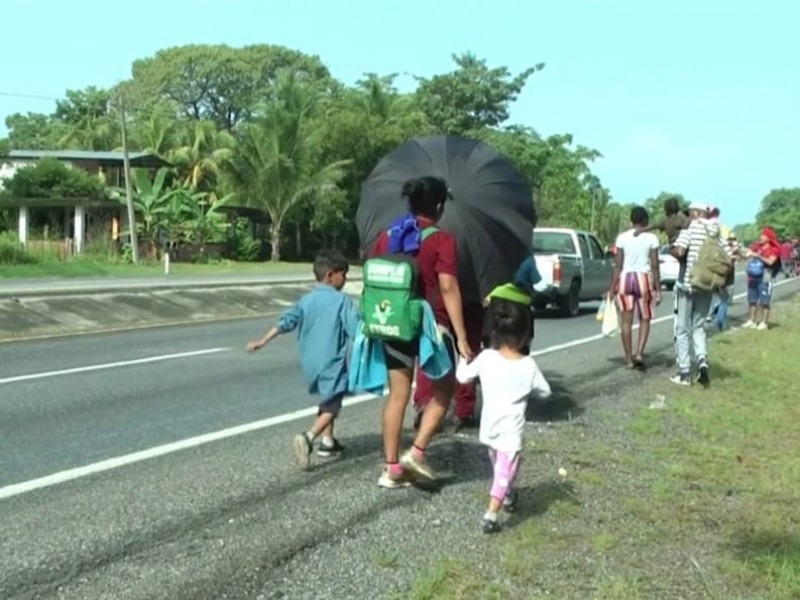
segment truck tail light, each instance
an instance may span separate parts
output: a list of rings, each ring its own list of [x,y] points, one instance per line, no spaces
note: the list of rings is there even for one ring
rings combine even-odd
[[[556,285],[560,284],[562,276],[562,269],[560,261],[553,262],[553,283]]]

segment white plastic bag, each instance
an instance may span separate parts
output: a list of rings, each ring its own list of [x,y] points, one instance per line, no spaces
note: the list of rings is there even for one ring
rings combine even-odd
[[[608,297],[605,300],[604,312],[602,319],[602,335],[607,337],[615,334],[619,328],[619,319],[616,305],[612,298]]]
[[[595,318],[598,322],[602,322],[604,318],[606,308],[607,304],[607,300],[604,298],[601,303]]]

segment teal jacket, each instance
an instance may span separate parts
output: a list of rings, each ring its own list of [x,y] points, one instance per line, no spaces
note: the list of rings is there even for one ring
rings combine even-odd
[[[354,342],[349,374],[349,392],[364,392],[381,395],[388,384],[388,374],[383,342],[366,338],[359,327]],[[436,322],[432,308],[428,303],[422,301],[423,313],[422,331],[419,342],[419,367],[426,376],[434,380],[441,379],[453,371],[453,362],[443,335]]]

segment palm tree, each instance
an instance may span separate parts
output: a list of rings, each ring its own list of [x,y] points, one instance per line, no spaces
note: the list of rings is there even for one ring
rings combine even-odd
[[[166,157],[171,151],[176,150],[176,144],[178,143],[179,123],[175,118],[174,113],[168,106],[157,106],[143,119],[135,121],[133,134],[134,144],[144,152]]]
[[[303,200],[336,188],[352,161],[339,161],[320,166],[317,161],[318,133],[311,125],[310,117],[316,105],[316,99],[312,91],[297,80],[290,71],[279,73],[274,101],[262,107],[259,116],[251,123],[244,127],[231,157],[225,164],[225,170],[239,201],[263,211],[270,221],[271,261],[279,262],[282,227],[287,214]]]
[[[190,124],[191,129],[184,144],[167,154],[168,161],[176,166],[178,173],[184,184],[196,190],[203,191],[212,191],[214,186],[214,180],[220,173],[220,167],[223,162],[230,159],[235,141],[230,133],[218,131],[214,123],[210,121],[196,121]]]

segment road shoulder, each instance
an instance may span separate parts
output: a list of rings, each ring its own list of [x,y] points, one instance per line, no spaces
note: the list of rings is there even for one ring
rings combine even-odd
[[[435,490],[381,490],[375,485],[380,469],[379,403],[364,403],[344,411],[340,433],[349,457],[299,474],[290,464],[289,447],[292,434],[306,423],[292,423],[206,445],[3,501],[4,536],[0,541],[3,562],[0,597],[31,597],[144,599],[253,598],[378,598],[410,593],[412,597],[448,597],[436,593],[457,580],[476,587],[494,574],[502,584],[524,576],[525,590],[555,589],[554,576],[568,581],[573,572],[620,574],[606,585],[630,586],[635,566],[652,559],[658,569],[669,570],[694,564],[684,555],[628,557],[623,569],[598,557],[622,546],[619,531],[606,536],[609,519],[642,521],[650,527],[629,531],[657,539],[662,533],[652,516],[648,519],[648,498],[658,494],[653,473],[636,471],[634,435],[654,437],[645,423],[640,431],[631,428],[657,397],[672,369],[670,327],[655,327],[651,344],[651,370],[646,376],[621,369],[618,339],[603,339],[538,357],[556,393],[552,401],[530,406],[529,450],[523,472],[521,510],[504,536],[487,539],[478,529],[490,478],[489,462],[474,435],[443,435],[431,449],[431,459],[441,472],[444,484]],[[518,562],[504,544],[519,538],[527,551],[539,553],[546,564]],[[776,332],[733,332],[720,339],[753,341]],[[591,553],[577,552],[572,543],[576,535],[589,536]],[[485,588],[452,588],[456,597],[480,597]],[[565,534],[556,545],[549,544],[552,529]],[[673,406],[671,389],[665,389],[665,406]],[[701,578],[690,579],[691,590],[700,590]],[[706,555],[691,556],[704,570]],[[545,569],[551,562],[561,569]],[[487,555],[498,559],[487,565]]]

